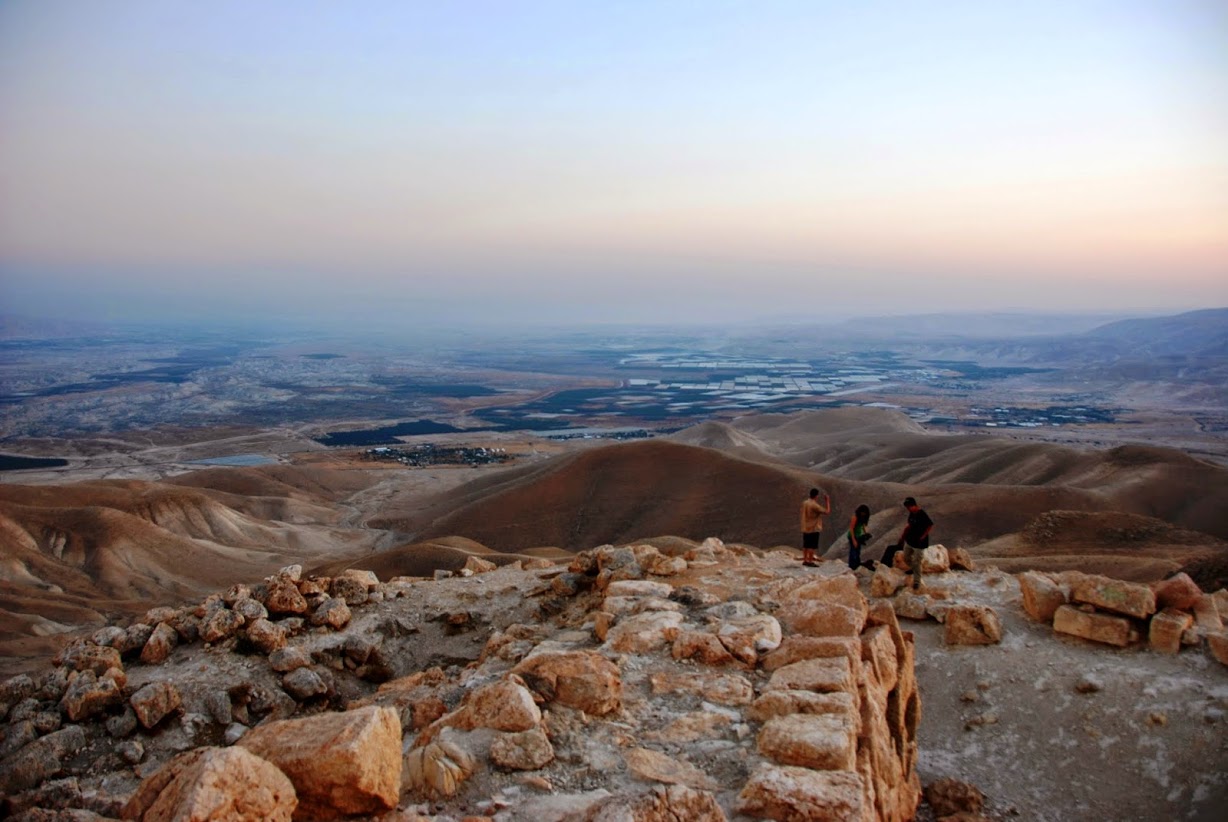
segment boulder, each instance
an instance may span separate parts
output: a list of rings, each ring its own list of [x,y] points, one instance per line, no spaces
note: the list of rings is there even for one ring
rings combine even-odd
[[[613,650],[622,653],[648,653],[661,648],[676,638],[684,618],[680,613],[665,611],[653,611],[629,617],[617,623],[607,632],[606,645]]]
[[[1133,641],[1135,630],[1128,619],[1108,614],[1084,612],[1070,605],[1061,605],[1055,613],[1053,625],[1054,631],[1094,641],[1124,647]]]
[[[330,819],[341,815],[374,814],[396,807],[401,787],[401,725],[395,709],[370,706],[340,713],[327,713],[301,718],[268,722],[246,733],[237,744],[279,767],[294,785],[300,804],[295,818]]]
[[[980,645],[995,644],[1001,641],[1002,635],[1001,624],[997,614],[992,608],[982,605],[952,605],[947,612],[944,630],[944,640],[947,645]]]
[[[765,723],[757,741],[759,752],[779,764],[800,766],[820,770],[848,771],[856,768],[857,739],[856,728],[845,715],[834,714],[797,714],[772,718]]]
[[[1193,606],[1193,610],[1198,630],[1204,634],[1222,631],[1224,628],[1224,624],[1212,596],[1204,594]]]
[[[905,573],[893,567],[880,563],[876,567],[870,585],[870,595],[876,597],[891,597],[905,584],[907,578]]]
[[[200,628],[200,638],[206,643],[215,643],[233,636],[245,623],[244,617],[232,610],[223,608],[216,610],[203,621]]]
[[[311,665],[311,657],[300,647],[285,647],[272,652],[269,656],[270,667],[276,672],[287,673],[297,668],[305,667]]]
[[[85,641],[77,641],[68,645],[55,656],[53,663],[64,667],[71,671],[91,671],[99,677],[112,667],[122,669],[121,654],[115,647],[104,646]]]
[[[330,597],[319,604],[309,617],[309,622],[313,625],[324,625],[338,631],[351,621],[351,612],[345,600],[340,598]]]
[[[243,598],[234,603],[232,610],[243,617],[246,623],[250,623],[260,619],[267,619],[269,614],[265,606],[255,599],[249,598]]]
[[[1175,575],[1154,585],[1156,608],[1160,609],[1169,608],[1190,611],[1203,596],[1203,592],[1199,587],[1186,573],[1182,572]]]
[[[141,652],[140,658],[143,663],[150,665],[160,664],[168,658],[170,653],[177,644],[179,639],[178,633],[168,623],[162,622],[153,628]]]
[[[0,796],[11,796],[34,787],[59,774],[63,766],[63,761],[84,748],[86,743],[85,733],[80,725],[71,725],[27,744],[16,753],[4,760],[4,765],[0,770]]]
[[[498,766],[513,770],[538,770],[553,761],[555,752],[545,732],[540,727],[517,733],[499,733],[491,743],[491,760]]]
[[[271,615],[282,615],[305,614],[308,609],[308,603],[299,590],[294,580],[284,574],[269,578],[266,582],[265,598],[263,603]]]
[[[349,605],[362,605],[368,602],[369,596],[369,589],[366,580],[343,574],[332,579],[329,588],[329,592],[334,599]]]
[[[780,822],[853,822],[874,818],[872,809],[866,807],[862,779],[858,774],[847,771],[817,771],[802,767],[762,765],[755,771],[738,796],[737,809],[740,813],[759,819],[771,819]]]
[[[945,573],[950,571],[950,558],[947,550],[942,544],[930,546],[921,553],[921,571],[923,575]]]
[[[622,684],[618,667],[600,655],[588,651],[539,652],[529,656],[516,665],[512,672],[520,676],[541,702],[557,702],[595,716],[601,716],[618,710],[622,703]]]
[[[176,687],[171,682],[162,681],[148,683],[131,696],[130,704],[141,725],[147,729],[154,727],[173,711],[181,707],[181,697]]]
[[[903,618],[921,621],[929,618],[929,597],[921,594],[905,591],[892,600],[892,606],[898,616]]]
[[[328,685],[316,671],[309,667],[299,667],[284,676],[282,682],[282,687],[290,696],[299,701],[304,701],[317,696],[326,695],[329,690]]]
[[[962,548],[957,548],[948,550],[949,556],[949,562],[951,570],[975,571],[975,564],[971,556],[967,550]]]
[[[298,804],[295,790],[289,779],[275,766],[240,747],[221,748],[207,747],[189,751],[176,757],[143,781],[124,807],[121,818],[146,822],[203,822],[210,820],[260,819],[269,822],[289,822]]]
[[[263,618],[258,618],[248,625],[245,634],[247,641],[259,651],[267,655],[284,647],[287,641],[285,631],[282,627]],[[254,600],[244,600],[250,602]]]
[[[720,641],[734,656],[750,665],[755,664],[760,653],[767,653],[779,647],[783,638],[781,626],[775,617],[765,614],[756,614],[751,616],[732,618],[720,626],[717,634]]]
[[[518,676],[485,685],[468,695],[462,707],[450,724],[461,729],[487,728],[507,732],[521,732],[536,728],[541,722],[541,713],[530,692],[522,683]]]
[[[69,720],[76,722],[86,719],[111,707],[122,703],[123,697],[122,690],[112,678],[99,679],[92,670],[87,670],[78,673],[67,689],[60,702],[60,707]]]
[[[1052,623],[1054,615],[1058,608],[1067,603],[1067,597],[1062,588],[1047,576],[1033,571],[1026,571],[1017,576],[1022,596],[1023,608],[1031,619],[1048,624]]]
[[[1100,609],[1144,620],[1156,611],[1156,601],[1155,592],[1146,585],[1118,580],[1102,576],[1083,574],[1072,574],[1071,601],[1090,604]]]
[[[1149,625],[1149,643],[1151,648],[1157,652],[1175,654],[1180,650],[1182,634],[1194,624],[1194,618],[1191,614],[1171,608],[1165,608],[1153,616]]]

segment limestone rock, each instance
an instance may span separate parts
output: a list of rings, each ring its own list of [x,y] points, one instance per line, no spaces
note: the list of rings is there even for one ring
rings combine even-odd
[[[147,641],[143,647],[140,658],[143,663],[151,665],[158,664],[165,661],[177,643],[179,638],[177,632],[169,625],[164,622],[154,627]]]
[[[811,637],[794,635],[785,638],[779,648],[766,655],[761,662],[764,670],[770,672],[798,661],[819,658],[844,657],[849,660],[851,667],[855,666],[861,655],[861,642],[859,638],[849,637]]]
[[[269,822],[289,822],[298,804],[295,790],[289,779],[274,765],[240,747],[222,748],[207,747],[189,751],[176,757],[142,782],[123,810],[123,819],[147,822],[204,822],[210,820],[260,819]]]
[[[782,765],[795,765],[820,770],[854,770],[856,766],[857,742],[856,729],[844,714],[796,714],[769,719],[764,725],[757,742],[760,753]]]
[[[798,690],[825,693],[854,690],[855,684],[849,662],[846,657],[834,657],[804,660],[781,667],[774,672],[764,691],[789,690]]]
[[[57,775],[62,770],[62,761],[81,750],[86,744],[85,732],[79,725],[71,725],[29,743],[4,761],[4,767],[0,769],[0,796],[10,796],[29,789]]]
[[[1018,575],[1024,610],[1035,622],[1052,623],[1054,615],[1058,608],[1066,603],[1067,599],[1063,589],[1046,576],[1029,570]]]
[[[473,574],[485,573],[496,570],[498,566],[494,563],[476,556],[471,555],[467,559],[462,569]]]
[[[113,679],[107,678],[98,679],[92,670],[88,669],[79,673],[68,687],[60,703],[60,708],[69,719],[75,722],[82,720],[101,712],[112,706],[122,703],[123,697],[122,691]]]
[[[733,656],[722,642],[713,634],[694,631],[681,631],[673,643],[671,653],[675,660],[693,659],[703,664],[714,666],[730,664],[736,662]]]
[[[672,642],[678,635],[683,616],[679,613],[654,611],[629,617],[619,622],[607,632],[606,644],[613,650],[622,653],[647,653],[659,649]]]
[[[1070,605],[1061,605],[1055,613],[1053,625],[1055,631],[1090,640],[1123,647],[1131,644],[1133,627],[1127,619],[1107,614],[1084,612]]]
[[[468,696],[453,725],[462,729],[487,728],[507,732],[519,732],[531,730],[541,723],[541,713],[528,689],[519,680],[519,676],[495,682],[477,689]]]
[[[395,807],[401,789],[401,725],[395,709],[371,706],[341,713],[325,713],[303,718],[268,722],[246,733],[238,744],[280,768],[294,785],[300,804],[296,817],[321,819],[354,814],[371,814]]]
[[[947,645],[980,645],[995,644],[1001,641],[1002,635],[1001,624],[996,612],[991,607],[980,605],[955,605],[948,610],[945,622],[944,640]]]
[[[269,656],[270,667],[276,672],[287,673],[295,669],[311,665],[311,659],[305,651],[297,647],[286,647],[273,652]]]
[[[71,671],[91,671],[99,677],[112,667],[122,669],[121,653],[114,647],[104,646],[84,641],[78,641],[67,646],[58,653],[53,660],[54,664],[63,666]]]
[[[287,576],[280,575],[272,577],[266,582],[267,590],[263,603],[270,614],[281,615],[304,614],[308,609],[308,603],[299,590],[294,580]]]
[[[817,771],[802,767],[762,765],[756,770],[739,795],[737,805],[739,812],[755,818],[776,820],[780,822],[860,822],[870,817],[871,809],[866,808],[862,780],[858,774],[846,771]]]
[[[962,548],[949,549],[949,561],[951,570],[975,571],[975,564],[971,556],[967,550]]]
[[[203,621],[200,631],[200,637],[204,642],[213,643],[221,641],[234,635],[244,624],[245,620],[241,615],[231,610],[223,608],[215,611]]]
[[[1180,650],[1182,634],[1193,625],[1194,619],[1193,615],[1171,608],[1165,608],[1151,618],[1149,628],[1149,644],[1153,650],[1163,653],[1175,654]]]
[[[892,602],[895,613],[900,617],[915,620],[925,620],[929,618],[929,598],[923,595],[906,591],[897,596]]]
[[[246,623],[251,623],[261,619],[267,619],[269,614],[266,608],[258,601],[249,597],[241,599],[234,603],[232,607],[233,611],[243,617]]]
[[[685,572],[688,566],[686,560],[681,557],[674,557],[658,554],[649,559],[645,569],[648,574],[656,576],[674,576]]]
[[[950,556],[945,546],[939,544],[930,546],[921,553],[921,570],[923,575],[945,573],[950,571]]]
[[[312,625],[325,625],[335,630],[339,630],[349,623],[351,619],[351,612],[345,600],[333,597],[325,600],[310,614],[309,621]]]
[[[1175,575],[1154,585],[1156,601],[1156,608],[1161,609],[1168,608],[1191,611],[1204,594],[1199,587],[1186,573],[1182,572]]]
[[[332,579],[329,586],[329,592],[334,600],[350,605],[362,605],[368,602],[369,596],[369,588],[366,580],[343,574]]]
[[[1193,606],[1193,610],[1198,630],[1204,634],[1222,631],[1224,627],[1223,621],[1215,604],[1214,596],[1204,594]]]
[[[765,722],[775,717],[789,716],[795,714],[837,714],[851,717],[856,715],[853,695],[845,692],[820,693],[796,690],[778,690],[767,692],[757,698],[747,710],[746,717],[752,721]]]
[[[741,675],[704,673],[693,675],[670,672],[653,673],[649,678],[654,694],[681,692],[695,694],[711,702],[724,705],[749,705],[755,696],[751,682]]]
[[[756,614],[751,616],[730,619],[718,629],[718,639],[734,656],[750,665],[755,664],[760,653],[766,653],[778,648],[783,639],[781,626],[774,616],[764,614]]]
[[[284,647],[287,641],[285,631],[282,627],[263,618],[258,618],[248,625],[245,633],[246,639],[257,649],[266,655]]]
[[[864,604],[860,609],[845,606],[834,602],[806,600],[787,605],[781,615],[782,622],[794,633],[820,637],[834,636],[857,637],[864,626],[865,615]]]
[[[904,585],[907,578],[903,572],[880,562],[876,567],[870,584],[870,595],[876,597],[891,597]]]
[[[491,760],[500,767],[515,770],[538,770],[553,761],[555,754],[553,747],[544,731],[540,727],[517,733],[502,733],[496,736],[491,745]]]
[[[181,706],[181,697],[176,687],[171,682],[162,681],[149,683],[131,696],[130,703],[137,718],[143,727],[147,729],[152,728],[173,711]]]
[[[622,684],[618,667],[600,655],[587,651],[570,651],[529,655],[512,670],[545,702],[555,701],[594,716],[600,716],[620,709],[622,701]]]
[[[632,748],[623,754],[629,770],[641,779],[669,784],[678,784],[700,789],[713,790],[720,787],[702,771],[687,762],[670,757],[658,751],[642,748]]]
[[[300,667],[287,674],[283,677],[282,684],[283,689],[296,700],[303,701],[318,696],[327,694],[329,689],[322,677],[310,667]]]
[[[1147,618],[1156,611],[1156,597],[1151,588],[1142,584],[1132,583],[1101,576],[1075,573],[1072,577],[1071,601],[1090,604],[1098,608],[1116,613],[1141,619]]]
[[[462,784],[475,770],[476,764],[471,754],[453,741],[445,733],[425,746],[413,749],[405,757],[404,769],[406,786],[409,791],[432,798],[444,798],[454,796]]]

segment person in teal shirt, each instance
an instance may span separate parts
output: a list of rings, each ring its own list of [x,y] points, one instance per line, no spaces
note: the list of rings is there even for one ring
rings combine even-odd
[[[846,536],[849,544],[848,566],[854,570],[861,565],[861,549],[870,539],[872,535],[867,530],[870,514],[870,510],[867,505],[862,504],[858,506],[850,519],[849,529]]]

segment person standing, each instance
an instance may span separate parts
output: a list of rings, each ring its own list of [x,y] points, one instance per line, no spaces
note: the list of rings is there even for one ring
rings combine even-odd
[[[817,501],[820,493],[816,487],[809,490],[808,498],[803,501],[801,508],[801,522],[803,555],[802,559],[803,565],[810,567],[817,567],[817,551],[823,525],[823,517],[831,513],[830,497],[824,492],[822,505]]]
[[[916,499],[910,496],[904,500],[903,505],[909,511],[907,523],[900,535],[892,555],[902,547],[905,551],[905,558],[913,578],[912,585],[914,590],[919,589],[921,581],[923,553],[929,544],[929,536],[934,523],[925,511],[918,506]]]
[[[857,507],[850,519],[849,529],[847,533],[849,548],[848,564],[850,569],[855,570],[861,565],[861,548],[870,540],[871,535],[867,530],[870,514],[870,510],[867,505],[862,504]]]

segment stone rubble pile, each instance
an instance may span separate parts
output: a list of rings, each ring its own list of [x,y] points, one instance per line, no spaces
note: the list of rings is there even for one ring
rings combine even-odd
[[[46,676],[17,676],[0,686],[0,791],[4,812],[16,819],[321,819],[355,816],[395,819],[718,820],[728,819],[907,820],[921,801],[915,734],[920,713],[911,633],[901,631],[890,603],[863,598],[854,573],[809,573],[786,555],[756,553],[712,538],[681,556],[670,556],[647,544],[579,553],[565,570],[544,561],[501,568],[478,558],[445,584],[401,578],[381,584],[371,572],[349,571],[332,578],[305,578],[295,565],[253,586],[236,585],[192,608],[156,608],[128,628],[108,627],[65,647]],[[405,671],[404,648],[388,640],[421,631],[421,623],[394,610],[411,606],[424,585],[455,584],[457,598],[480,603],[495,590],[483,580],[497,578],[537,610],[533,619],[515,622],[475,607],[431,616],[445,635],[488,637],[470,664]],[[382,603],[381,621],[358,621],[357,610]],[[187,687],[191,676],[211,687]]]
[[[1118,647],[1129,647],[1145,640],[1152,651],[1174,655],[1184,648],[1205,647],[1207,653],[1224,665],[1228,665],[1228,635],[1222,617],[1228,611],[1228,591],[1222,589],[1212,594],[1205,594],[1188,575],[1181,573],[1169,579],[1149,585],[1071,571],[1054,574],[1031,571],[1018,574],[1024,610],[1032,620],[1052,625],[1055,632]]]

